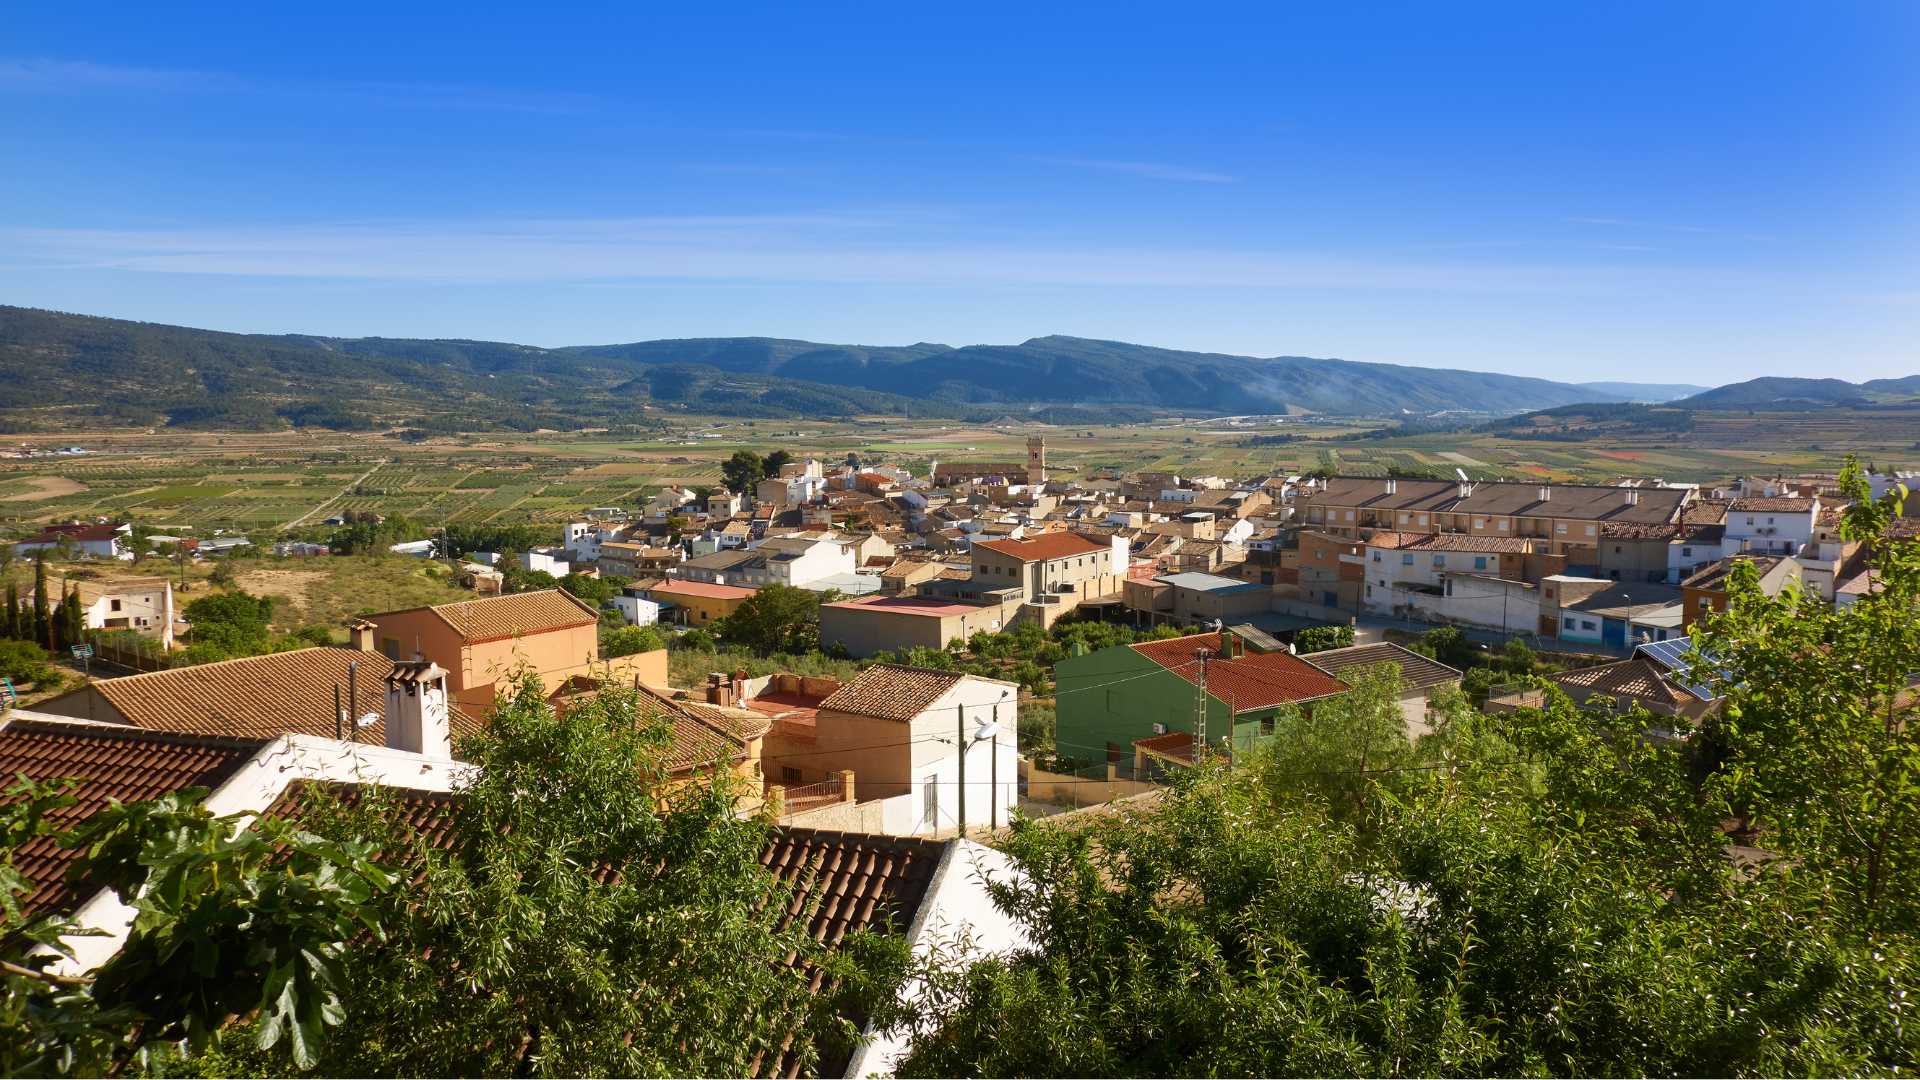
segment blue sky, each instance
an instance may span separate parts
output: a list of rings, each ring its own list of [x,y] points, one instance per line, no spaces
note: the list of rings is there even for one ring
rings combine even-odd
[[[1141,5],[819,5],[641,5],[517,14],[343,2],[292,12],[265,5],[16,5],[0,38],[0,302],[236,330],[490,338],[554,345],[745,333],[876,344],[1010,342],[1053,332],[1258,355],[1311,355],[1599,380],[1722,382],[1764,374],[1869,377],[1920,373],[1920,4]]]

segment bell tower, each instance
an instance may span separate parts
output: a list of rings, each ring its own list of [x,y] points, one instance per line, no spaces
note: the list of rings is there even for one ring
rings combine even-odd
[[[1040,436],[1030,436],[1027,440],[1027,469],[1029,484],[1041,485],[1046,482],[1045,439]]]

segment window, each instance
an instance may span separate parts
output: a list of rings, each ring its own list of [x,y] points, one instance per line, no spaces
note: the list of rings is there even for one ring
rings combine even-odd
[[[1498,527],[1499,531],[1507,531],[1509,527],[1509,521],[1506,519],[1500,519],[1498,522]]]
[[[1373,592],[1374,586],[1369,584],[1366,589],[1366,594],[1369,599],[1373,596]]]
[[[782,766],[782,781],[791,784],[800,782],[802,778],[801,772],[798,768],[791,766]]]
[[[1445,556],[1440,554],[1436,554],[1432,556],[1432,565],[1436,568],[1444,568],[1446,564]]]
[[[1344,512],[1344,517],[1346,521],[1354,521],[1354,511],[1349,509]]]
[[[1410,566],[1414,564],[1415,560],[1414,556],[1411,552],[1402,554],[1402,566]]]
[[[1623,549],[1620,545],[1615,545],[1615,554],[1621,554]]]
[[[1747,516],[1745,519],[1745,524],[1750,526],[1755,524],[1755,518],[1752,516]]]
[[[1485,527],[1485,519],[1475,518],[1472,522],[1473,528],[1480,529]]]
[[[937,824],[938,816],[938,774],[927,776],[923,782],[923,810],[922,821],[925,826],[932,827]]]
[[[381,638],[380,650],[387,658],[398,661],[401,657],[400,642],[394,638]]]
[[[1699,609],[1704,611],[1710,608],[1711,602],[1709,597],[1705,596],[1700,596],[1697,602]]]
[[[1377,564],[1382,562],[1382,554],[1377,550],[1372,553],[1372,561]]]
[[[1767,519],[1767,524],[1771,525],[1775,524],[1775,518],[1770,515]]]
[[[1682,547],[1682,553],[1683,557],[1691,557],[1693,554],[1691,547]]]
[[[1566,629],[1574,629],[1576,626],[1576,622],[1575,618],[1569,616],[1564,619],[1564,625]]]
[[[110,610],[116,612],[120,611],[122,608],[122,603],[120,599],[115,598],[110,601]]]
[[[1474,568],[1477,570],[1485,570],[1487,567],[1487,558],[1483,556],[1476,556],[1474,560]]]
[[[1416,520],[1418,524],[1424,525],[1428,523],[1428,514],[1422,513],[1417,515]]]
[[[1585,532],[1587,536],[1592,536],[1596,535],[1596,526],[1593,524],[1589,524],[1585,526]]]
[[[1556,533],[1563,534],[1568,530],[1564,522],[1560,523],[1556,523],[1555,528]]]
[[[1591,630],[1595,629],[1595,624],[1592,620],[1582,619],[1580,625],[1583,630]]]

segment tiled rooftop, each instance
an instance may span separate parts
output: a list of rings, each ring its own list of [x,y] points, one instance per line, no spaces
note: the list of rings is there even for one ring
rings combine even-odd
[[[394,663],[379,653],[334,647],[315,647],[96,681],[92,687],[133,726],[151,730],[266,740],[293,732],[329,738],[336,734],[334,688],[341,690],[341,707],[357,707],[355,715],[384,714],[385,680]],[[83,689],[48,702],[42,709],[81,716],[86,706]],[[478,731],[480,722],[454,709],[451,719],[456,736]],[[361,741],[384,744],[382,720],[355,733]],[[349,700],[350,665],[357,663],[357,702]]]
[[[1324,489],[1302,500],[1309,505],[1452,513],[1480,513],[1499,516],[1552,517],[1587,520],[1624,520],[1658,522],[1673,521],[1688,495],[1684,490],[1659,488],[1626,489],[1608,486],[1490,482],[1475,482],[1468,497],[1460,497],[1458,484],[1452,481],[1398,479],[1393,493],[1387,493],[1385,482],[1378,478],[1333,477]],[[1638,502],[1630,504],[1625,500],[1628,489],[1638,493]],[[1541,488],[1546,488],[1548,500],[1539,499]]]
[[[594,609],[560,588],[481,598],[433,606],[428,608],[471,644],[593,624],[599,617]],[[367,616],[377,623],[385,615],[400,615],[406,611],[393,611]]]
[[[1347,684],[1295,656],[1286,652],[1251,653],[1229,660],[1218,659],[1222,641],[1218,632],[1137,644],[1128,647],[1196,686],[1199,678],[1195,651],[1204,648],[1214,654],[1207,664],[1207,693],[1227,704],[1236,713],[1317,699],[1346,692]]]
[[[1343,677],[1350,672],[1357,672],[1385,663],[1399,664],[1401,685],[1408,689],[1424,689],[1459,681],[1462,672],[1388,641],[1320,651],[1301,657],[1307,663],[1335,677]]]
[[[1109,546],[1071,532],[1061,531],[1045,533],[1025,540],[975,541],[973,546],[1027,562],[1049,560],[1105,552]]]
[[[821,711],[834,711],[901,721],[910,721],[965,678],[964,674],[884,664],[868,667],[818,704]]]
[[[110,799],[136,803],[196,787],[215,788],[229,778],[264,745],[264,741],[147,731],[115,725],[13,720],[0,729],[0,773],[9,780],[22,774],[34,780],[78,779],[74,804],[54,810],[48,819],[67,828],[79,824],[107,806]],[[51,837],[39,837],[14,849],[14,864],[33,886],[20,902],[28,917],[70,909],[94,890],[87,883],[68,883],[64,876],[81,852],[61,846]]]

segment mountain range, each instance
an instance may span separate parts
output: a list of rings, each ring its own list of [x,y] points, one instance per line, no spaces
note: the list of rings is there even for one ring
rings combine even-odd
[[[769,338],[709,338],[550,348],[487,341],[238,334],[0,305],[0,422],[13,430],[107,422],[245,429],[297,424],[359,429],[400,423],[435,430],[531,429],[633,424],[644,419],[642,405],[739,416],[941,415],[981,420],[1018,414],[1069,423],[1175,414],[1421,414],[1452,410],[1507,413],[1594,401],[1660,401],[1699,387],[1618,383],[1576,385],[1511,375],[1289,356],[1265,358],[1194,352],[1062,336],[1037,337],[1017,345],[858,346]]]

